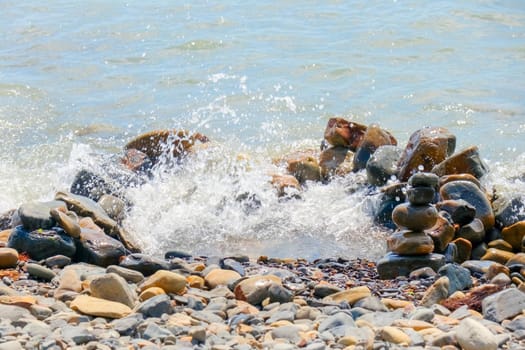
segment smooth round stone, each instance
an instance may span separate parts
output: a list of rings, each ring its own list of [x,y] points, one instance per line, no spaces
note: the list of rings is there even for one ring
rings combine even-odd
[[[44,264],[49,267],[51,268],[53,267],[62,268],[70,264],[71,264],[71,258],[63,255],[56,255],[45,259]]]
[[[495,239],[497,240],[490,241],[488,244],[488,248],[494,248],[506,251],[512,252],[513,250],[513,248],[511,244],[502,239]]]
[[[473,246],[471,256],[472,259],[481,259],[487,252],[488,248],[486,243],[483,242]]]
[[[423,232],[404,231],[394,232],[387,240],[387,249],[399,255],[424,255],[432,253],[434,246],[432,238]]]
[[[136,312],[141,314],[145,317],[160,317],[164,314],[169,314],[173,313],[173,307],[169,296],[165,294],[159,294],[161,295],[154,296],[141,303],[136,309]]]
[[[167,293],[181,294],[185,290],[186,282],[186,278],[179,274],[169,271],[159,270],[145,280],[140,286],[140,290],[143,291],[151,287],[158,287],[163,289]]]
[[[328,122],[324,134],[324,139],[334,146],[341,146],[349,148],[352,152],[356,151],[366,132],[367,126],[353,122],[350,122],[342,118],[331,118]]]
[[[466,201],[462,199],[456,200],[445,200],[440,202],[436,204],[438,210],[447,212],[450,216],[453,222],[460,225],[464,225],[469,223],[475,218],[476,214],[476,208]]]
[[[487,250],[486,254],[481,257],[481,260],[489,260],[497,262],[502,264],[506,264],[508,260],[509,260],[514,257],[514,253],[501,250],[492,248],[491,248]]]
[[[434,188],[430,187],[415,187],[407,189],[407,197],[409,202],[413,205],[425,205],[430,203],[434,200],[435,192]]]
[[[55,225],[55,221],[50,214],[50,209],[56,208],[60,208],[65,211],[67,209],[64,202],[60,201],[52,201],[48,202],[31,202],[22,204],[18,210],[18,213],[23,226],[26,230],[31,231],[39,229],[43,229],[45,230],[50,229]]]
[[[254,305],[260,304],[262,301],[268,297],[268,289],[272,283],[282,284],[281,278],[273,275],[255,275],[247,278],[241,281],[235,286],[234,291],[235,296],[239,300],[246,301],[251,304]]]
[[[381,279],[393,279],[399,276],[407,276],[414,270],[424,267],[429,267],[436,271],[445,264],[445,257],[440,254],[434,254],[411,256],[401,256],[395,253],[389,252],[377,262],[377,270]]]
[[[521,251],[522,247],[522,243],[525,238],[525,221],[518,221],[512,225],[504,228],[501,233],[503,239],[511,245],[514,251]]]
[[[72,309],[80,312],[87,315],[98,316],[108,318],[121,318],[128,315],[133,312],[129,307],[121,303],[106,300],[85,295],[79,295],[71,302],[70,307]]]
[[[438,213],[434,206],[429,205],[419,206],[414,206],[409,203],[404,203],[396,206],[392,214],[392,218],[395,224],[402,228],[406,228],[413,231],[422,231],[431,228],[437,222]]]
[[[150,287],[141,292],[141,293],[139,296],[139,300],[141,301],[145,301],[151,298],[159,295],[166,294],[164,290],[162,288],[156,287]]]
[[[458,238],[451,242],[456,245],[456,246],[458,250],[458,261],[456,262],[460,263],[468,260],[471,258],[473,246],[471,242],[463,238]]]
[[[447,183],[454,181],[469,181],[473,183],[479,188],[481,189],[481,185],[478,179],[472,175],[470,174],[453,174],[449,175],[441,176],[439,178],[439,188]]]
[[[62,229],[56,228],[53,230],[38,230],[29,232],[21,226],[17,226],[13,231],[9,238],[8,247],[13,248],[21,252],[26,252],[33,260],[42,260],[55,255],[62,254],[66,256],[71,257],[75,254],[76,250],[75,244],[72,238],[64,233]]]
[[[487,328],[479,322],[471,318],[463,319],[458,327],[457,326],[456,337],[457,341],[463,350],[496,350],[498,347],[498,343],[494,334]]]
[[[10,248],[0,248],[0,269],[15,267],[17,264],[19,255],[18,254],[17,250]]]
[[[51,281],[56,275],[55,272],[50,269],[38,264],[31,263],[27,263],[26,265],[27,271],[30,275],[47,281]]]
[[[499,323],[506,319],[510,319],[522,313],[522,311],[525,307],[525,293],[521,292],[518,288],[509,288],[486,297],[482,302],[483,315],[485,319]]]
[[[463,238],[469,240],[474,245],[480,243],[484,240],[485,236],[485,230],[483,224],[479,219],[475,218],[473,221],[466,225],[461,226],[457,232],[456,236],[459,238]]]
[[[517,253],[509,259],[506,264],[506,266],[519,265],[525,266],[525,253]]]
[[[481,159],[479,154],[479,150],[477,146],[472,146],[454,154],[435,166],[431,171],[439,176],[454,174],[470,174],[479,179],[488,172],[488,168]]]
[[[474,184],[468,181],[454,181],[446,184],[440,188],[440,194],[443,200],[455,199],[456,200],[463,199],[476,208],[476,218],[481,220],[486,230],[491,229],[495,223],[495,217],[490,203],[485,194]]]
[[[144,280],[144,276],[141,272],[126,268],[116,265],[111,265],[106,268],[106,272],[109,273],[114,273],[122,277],[126,280],[133,283],[138,283]]]
[[[427,289],[422,298],[420,304],[421,306],[430,307],[435,304],[439,304],[439,303],[447,298],[449,294],[449,280],[447,276],[442,276],[437,280]]]
[[[205,277],[206,283],[210,289],[212,289],[220,285],[228,285],[240,279],[241,275],[237,272],[232,270],[218,269],[214,269],[209,272]]]
[[[438,176],[432,173],[425,172],[421,172],[413,175],[408,179],[408,183],[413,187],[424,187],[437,188],[439,180]]]

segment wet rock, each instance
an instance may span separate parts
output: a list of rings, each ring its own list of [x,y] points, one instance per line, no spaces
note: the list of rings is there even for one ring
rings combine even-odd
[[[106,212],[109,217],[116,221],[120,221],[124,218],[126,206],[125,202],[121,199],[112,195],[105,195],[101,196],[97,203],[99,204],[102,209]]]
[[[507,227],[512,225],[520,221],[525,221],[525,200],[521,197],[516,197],[509,199],[502,197],[496,199],[493,203],[494,212],[496,217],[496,222],[502,227]]]
[[[487,167],[481,159],[479,154],[479,150],[477,146],[472,146],[461,151],[449,157],[442,162],[436,165],[431,171],[439,176],[455,174],[470,174],[479,179],[488,172]]]
[[[294,176],[301,183],[308,181],[321,181],[321,169],[316,158],[312,155],[306,154],[298,154],[293,156],[287,160],[287,168],[288,172]]]
[[[414,188],[407,188],[407,196],[409,203],[415,206],[419,206],[428,204],[434,201],[436,191],[430,187],[418,187]]]
[[[161,259],[145,254],[136,253],[128,255],[121,261],[119,265],[125,268],[141,272],[145,276],[149,276],[160,270],[170,270],[170,264],[162,259]]]
[[[155,130],[139,135],[126,144],[125,150],[135,149],[141,151],[149,157],[153,163],[157,162],[162,155],[171,155],[174,157],[179,157],[185,155],[192,147],[198,143],[205,143],[209,141],[207,137],[199,133],[192,133],[186,130]]]
[[[413,271],[422,267],[429,267],[436,271],[445,264],[445,256],[438,254],[433,254],[414,256],[403,256],[393,253],[387,253],[383,258],[378,261],[377,268],[380,279],[392,279],[401,276],[408,276]]]
[[[55,272],[50,269],[38,264],[31,263],[27,263],[26,266],[27,271],[31,276],[42,279],[47,281],[51,281],[56,275]]]
[[[15,267],[17,264],[19,256],[17,251],[15,249],[9,248],[0,248],[0,269]]]
[[[444,252],[449,243],[454,239],[455,233],[455,228],[445,216],[441,213],[439,213],[436,222],[433,227],[432,227],[425,232],[432,238],[434,245],[434,251],[438,253]]]
[[[235,271],[231,270],[217,269],[212,269],[205,277],[205,281],[208,287],[212,289],[220,285],[225,285],[227,286],[241,278],[241,275]]]
[[[321,173],[323,178],[329,178],[333,176],[343,176],[351,172],[353,167],[352,163],[353,155],[348,148],[339,146],[340,147],[331,147],[326,149],[322,151],[319,157],[319,164],[321,168]]]
[[[74,238],[79,238],[81,230],[81,228],[78,222],[78,217],[74,216],[70,216],[63,212],[57,209],[51,209],[50,212],[51,217],[55,220],[58,225],[69,235]]]
[[[447,212],[450,216],[453,222],[460,225],[465,225],[471,222],[475,218],[476,214],[476,208],[466,201],[462,199],[456,200],[447,200],[439,202],[436,205],[437,209]]]
[[[437,186],[439,181],[439,177],[432,173],[426,172],[418,172],[413,175],[408,179],[408,183],[411,187],[416,188],[423,187],[427,187],[435,189]]]
[[[134,172],[141,173],[145,173],[150,170],[153,164],[150,158],[145,153],[140,151],[136,149],[131,148],[124,151],[124,155],[120,159],[122,165],[126,168]]]
[[[366,165],[367,180],[371,185],[378,186],[382,186],[386,184],[388,180],[396,178],[399,170],[397,164],[402,153],[402,149],[396,146],[390,145],[385,145],[379,147],[371,156]]]
[[[438,213],[434,206],[428,205],[424,205],[414,206],[409,203],[403,203],[397,206],[396,206],[392,214],[392,218],[395,224],[399,227],[408,229],[414,231],[422,231],[431,228],[437,222]]]
[[[111,265],[106,268],[106,272],[109,273],[114,273],[120,276],[126,280],[127,281],[133,283],[139,283],[144,280],[144,276],[141,272],[130,269],[115,265]]]
[[[424,278],[435,277],[437,273],[431,268],[429,267],[423,267],[413,271],[409,274],[409,278],[414,279],[420,279]]]
[[[166,294],[166,293],[162,288],[156,287],[151,287],[142,291],[139,296],[139,300],[142,302],[152,298],[159,295]]]
[[[169,295],[163,294],[148,299],[142,303],[137,307],[136,312],[140,313],[145,317],[160,317],[164,314],[173,314],[173,308]]]
[[[456,143],[456,139],[454,135],[450,134],[445,128],[436,128],[429,127],[418,130],[412,134],[404,151],[399,160],[399,179],[404,182],[413,174],[420,171],[430,172],[434,166],[441,162],[454,152]]]
[[[353,170],[356,171],[367,168],[365,167],[372,154],[381,146],[390,145],[397,146],[397,141],[390,133],[376,125],[368,126],[361,142],[359,145],[353,158]]]
[[[342,118],[331,118],[328,122],[324,134],[324,139],[334,146],[341,146],[349,148],[353,152],[355,152],[360,144],[366,132],[367,127],[363,125],[354,122],[350,122]]]
[[[449,294],[449,280],[447,276],[441,277],[428,288],[421,300],[420,305],[427,307],[431,307],[434,304],[439,304],[443,300],[447,298]]]
[[[244,276],[246,274],[243,266],[240,262],[233,258],[224,258],[226,259],[221,259],[220,264],[221,268],[234,271],[238,273],[240,276]]]
[[[82,313],[88,315],[103,317],[108,318],[121,318],[129,315],[132,311],[129,307],[121,303],[106,300],[92,297],[85,295],[79,295],[71,302],[70,307],[74,310]]]
[[[91,296],[98,298],[121,303],[131,308],[134,307],[136,296],[127,283],[125,279],[118,275],[113,273],[109,273],[95,278],[91,281],[90,286]]]
[[[126,250],[121,242],[100,232],[94,231],[87,229],[82,229],[80,237],[77,243],[77,252],[75,256],[75,260],[89,263],[100,266],[106,267],[106,266],[118,264],[121,257],[126,254]]]
[[[371,296],[371,292],[369,288],[365,286],[359,286],[361,287],[356,287],[344,290],[340,292],[335,293],[323,298],[323,301],[328,302],[333,302],[337,303],[346,302],[350,305],[352,305],[358,301],[364,298]]]
[[[459,265],[453,264],[446,264],[438,270],[438,274],[442,276],[446,276],[449,281],[449,295],[450,295],[457,291],[461,291],[471,287],[473,283],[471,275],[469,270]]]
[[[50,229],[56,224],[55,220],[51,217],[50,212],[51,209],[61,208],[62,210],[66,209],[64,201],[50,201],[48,202],[31,202],[22,204],[18,210],[18,214],[24,228],[29,231],[40,229]]]
[[[441,187],[440,192],[441,197],[445,200],[453,199],[457,200],[462,199],[466,201],[476,208],[476,218],[481,220],[486,230],[491,229],[495,223],[495,217],[490,204],[485,194],[475,185],[471,182],[467,181],[453,181],[455,182],[450,182]]]
[[[88,170],[84,169],[77,173],[74,179],[70,188],[70,192],[75,195],[77,195],[89,198],[95,201],[99,200],[101,196],[107,193],[111,193],[113,190],[112,186],[108,184],[104,178]]]
[[[525,236],[525,221],[518,221],[512,225],[504,228],[501,233],[503,239],[511,245],[514,251],[518,252],[522,250],[522,242]]]
[[[41,260],[58,254],[62,254],[69,257],[74,256],[76,249],[73,239],[64,233],[62,229],[56,228],[53,230],[38,230],[30,232],[26,230],[21,226],[17,226],[12,232],[9,238],[8,247],[15,249],[20,252],[25,252],[32,258],[36,260]]]
[[[489,242],[488,247],[489,248],[493,248],[511,252],[513,251],[513,248],[510,243],[509,243],[502,239],[497,239]]]
[[[459,228],[455,237],[467,239],[469,241],[474,245],[481,243],[485,237],[485,230],[483,224],[477,217],[468,224],[464,225]]]
[[[471,318],[467,318],[462,320],[456,331],[456,339],[463,350],[496,350],[498,347],[496,337],[487,328],[477,321]]]
[[[496,322],[502,322],[503,320],[512,318],[520,314],[525,307],[525,293],[522,292],[515,288],[509,288],[489,296],[482,301],[483,316],[487,319]]]
[[[278,284],[282,284],[281,280],[279,277],[272,275],[259,276],[250,277],[241,281],[235,286],[234,291],[235,297],[239,300],[246,301],[253,305],[259,305],[262,301],[268,297],[268,288],[274,283]]]
[[[298,180],[292,175],[283,175],[274,174],[272,177],[271,183],[276,190],[279,197],[293,197],[298,196],[302,189]]]
[[[451,242],[456,245],[456,246],[458,250],[457,261],[455,262],[461,263],[471,258],[472,252],[473,247],[471,242],[463,238],[458,238]]]
[[[163,270],[159,270],[145,280],[140,286],[140,290],[143,291],[151,287],[158,287],[163,289],[167,293],[181,294],[185,291],[186,281],[185,277],[179,274],[172,272]]]
[[[481,260],[489,260],[497,262],[502,264],[506,264],[508,260],[512,258],[514,255],[514,253],[501,250],[492,248],[491,248],[486,251],[486,252],[481,258]]]
[[[399,255],[424,255],[432,253],[434,249],[434,244],[432,238],[424,233],[423,233],[404,230],[395,232],[388,237],[387,242],[387,249],[390,251]]]

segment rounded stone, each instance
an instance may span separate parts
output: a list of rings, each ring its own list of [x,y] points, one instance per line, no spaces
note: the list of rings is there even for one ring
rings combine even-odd
[[[434,226],[437,220],[438,214],[437,210],[432,205],[414,206],[409,203],[404,203],[399,205],[393,210],[392,217],[395,224],[399,227],[408,229],[414,231],[422,231],[430,228]]]
[[[397,163],[402,152],[402,149],[396,146],[390,145],[385,145],[378,148],[372,155],[366,164],[367,181],[372,185],[378,186],[382,186],[387,183],[388,180],[397,177],[398,171]]]
[[[10,248],[0,248],[0,269],[9,268],[15,267],[17,264],[19,255],[17,251],[17,250]]]
[[[421,172],[413,175],[408,179],[408,183],[413,187],[426,187],[435,188],[438,186],[439,178],[438,176],[432,173],[425,172]]]
[[[228,285],[240,279],[241,275],[235,271],[231,270],[221,269],[214,269],[209,272],[205,277],[205,281],[208,287],[212,289],[220,285]]]
[[[125,305],[120,303],[92,297],[85,295],[79,295],[71,302],[70,307],[72,309],[88,315],[97,316],[108,318],[121,318],[128,315],[133,312],[129,307]]]
[[[463,350],[496,350],[498,347],[498,343],[496,337],[490,330],[480,323],[472,318],[467,318],[462,320],[456,331],[456,339]]]
[[[81,228],[78,222],[78,217],[76,221],[72,216],[70,216],[63,212],[57,209],[51,209],[50,214],[56,221],[59,226],[62,227],[67,234],[74,238],[79,238],[81,232]]]
[[[43,280],[50,281],[56,276],[55,272],[50,269],[38,264],[31,263],[27,263],[26,266],[27,272],[32,276],[43,279]]]
[[[349,148],[351,151],[355,152],[362,140],[366,132],[367,126],[353,122],[350,122],[342,118],[331,118],[328,122],[324,134],[324,139],[334,146],[341,146]]]
[[[455,228],[445,216],[439,213],[438,217],[434,226],[427,230],[426,233],[433,239],[434,243],[435,251],[439,253],[444,252],[450,242],[454,239],[455,233]]]
[[[114,273],[109,273],[93,279],[90,284],[91,296],[124,304],[131,308],[134,306],[136,297],[134,292],[127,283],[125,279]]]
[[[502,264],[506,264],[508,260],[509,260],[514,257],[514,253],[501,250],[492,248],[491,248],[486,251],[486,253],[481,258],[481,260],[489,260],[497,262]]]
[[[163,289],[167,293],[182,294],[185,290],[186,282],[186,278],[179,274],[170,271],[160,270],[152,275],[141,284],[140,290],[143,291],[151,287],[158,287]]]
[[[445,257],[440,254],[434,254],[410,256],[401,256],[395,253],[389,252],[377,262],[377,269],[380,279],[392,279],[401,276],[408,276],[413,271],[423,267],[429,267],[436,271],[445,264]]]
[[[50,209],[56,208],[60,208],[65,211],[67,210],[64,202],[60,201],[51,201],[49,202],[31,202],[22,204],[18,210],[18,213],[23,226],[26,230],[31,231],[39,229],[51,229],[55,224],[55,220],[51,217],[50,213]]]
[[[476,208],[466,201],[462,199],[456,200],[445,200],[437,203],[436,206],[440,211],[444,211],[449,214],[453,222],[460,225],[464,225],[469,223],[475,218],[476,214]]]
[[[470,174],[479,179],[488,172],[487,167],[481,159],[479,154],[479,150],[477,146],[472,146],[454,154],[435,166],[431,171],[439,176],[454,174]]]
[[[503,228],[502,233],[502,238],[511,245],[514,251],[521,251],[521,244],[525,237],[525,221],[519,221],[508,227]]]
[[[434,248],[434,244],[432,238],[426,234],[421,232],[404,231],[400,231],[392,234],[387,240],[387,244],[388,250],[393,252],[399,255],[423,255],[427,254],[432,253]]]
[[[484,240],[485,236],[485,230],[483,224],[479,219],[475,218],[473,221],[466,225],[461,226],[457,232],[457,237],[466,239],[470,241],[474,245],[480,243]]]
[[[143,302],[151,298],[159,295],[166,294],[164,290],[162,288],[156,287],[152,287],[145,289],[139,296],[139,300]]]
[[[409,202],[413,205],[425,205],[430,203],[434,200],[435,192],[434,188],[430,187],[415,187],[407,189],[407,197]]]

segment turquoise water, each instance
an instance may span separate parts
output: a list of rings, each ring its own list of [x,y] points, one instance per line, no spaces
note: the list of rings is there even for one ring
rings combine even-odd
[[[98,156],[116,153],[134,134],[157,128],[186,128],[206,134],[220,146],[196,159],[193,165],[168,177],[160,177],[128,194],[137,202],[124,224],[137,232],[150,252],[157,252],[169,245],[199,252],[234,250],[262,252],[277,255],[377,255],[384,248],[378,232],[365,214],[373,204],[361,193],[348,194],[356,178],[341,179],[330,185],[311,185],[302,202],[283,204],[275,201],[266,174],[276,170],[270,160],[291,150],[318,146],[328,117],[338,114],[365,124],[378,123],[392,132],[403,145],[411,133],[425,125],[445,126],[457,135],[459,149],[476,143],[493,171],[486,183],[522,191],[525,154],[525,3],[521,1],[407,1],[327,2],[271,1],[215,2],[61,1],[1,1],[0,6],[0,136],[2,140],[0,179],[0,212],[15,207],[26,200],[49,199],[56,190],[66,189],[78,169],[97,166]],[[264,204],[257,213],[245,214],[231,198],[247,189],[258,194]],[[236,155],[241,152],[250,156],[249,170],[235,166]],[[219,214],[215,208],[225,202]]]

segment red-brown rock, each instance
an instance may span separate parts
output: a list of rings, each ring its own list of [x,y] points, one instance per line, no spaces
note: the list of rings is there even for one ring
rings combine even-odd
[[[350,122],[342,118],[331,118],[328,123],[324,133],[324,137],[332,146],[341,146],[349,148],[351,151],[355,152],[365,134],[367,127],[361,124]]]
[[[457,153],[449,157],[432,168],[432,172],[439,176],[455,174],[470,174],[479,179],[488,172],[486,166],[479,156],[479,150],[477,146],[472,146]]]
[[[319,164],[321,168],[322,176],[325,178],[336,175],[343,176],[351,172],[353,167],[352,163],[353,153],[348,150],[350,149],[340,146],[335,147],[330,147],[322,151],[319,157]]]
[[[397,145],[397,140],[387,131],[382,129],[376,125],[370,125],[367,129],[359,146],[353,159],[353,170],[357,171],[365,168],[367,162],[378,147],[385,145]]]

